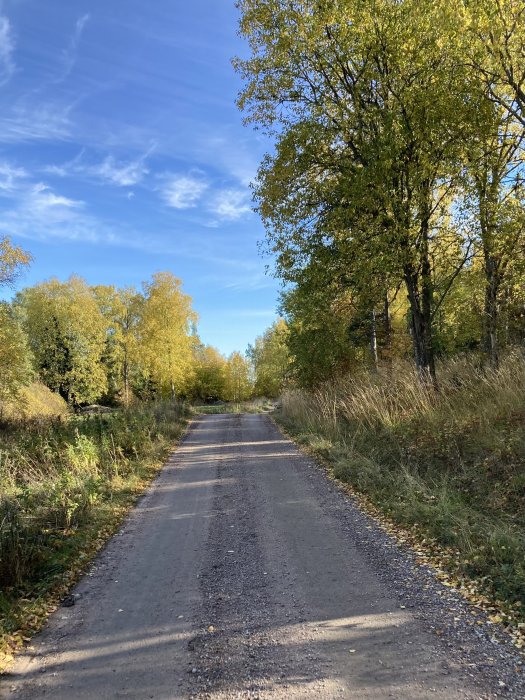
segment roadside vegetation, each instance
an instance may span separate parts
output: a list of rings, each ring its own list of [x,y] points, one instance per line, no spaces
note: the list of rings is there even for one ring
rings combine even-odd
[[[53,418],[42,417],[4,423],[0,432],[0,669],[10,661],[12,652],[40,628],[48,613],[85,568],[97,550],[116,529],[130,506],[166,458],[181,434],[186,422],[186,411],[182,405],[172,402],[153,402],[102,414]]]
[[[247,121],[265,132],[275,145],[261,163],[254,186],[255,202],[266,229],[266,249],[275,262],[275,275],[282,280],[281,310],[286,326],[285,345],[288,353],[279,384],[284,389],[281,418],[291,432],[329,460],[335,475],[363,493],[396,523],[417,528],[420,547],[431,540],[449,548],[448,572],[476,580],[490,600],[503,600],[516,613],[525,603],[524,440],[525,246],[525,81],[523,61],[525,3],[520,2],[429,0],[270,3],[240,0],[240,32],[249,44],[249,55],[233,62],[245,84],[238,101]]]
[[[441,391],[437,393],[423,387],[412,364],[397,366],[393,376],[388,373],[363,373],[326,383],[311,391],[294,390],[284,394],[280,420],[296,439],[328,461],[334,476],[364,494],[393,521],[406,527],[416,526],[420,538],[444,546],[450,583],[455,585],[469,578],[479,581],[478,593],[503,602],[514,615],[525,609],[525,362],[521,355],[510,354],[497,370],[476,368],[462,357],[440,364]]]
[[[265,344],[284,331],[267,331],[265,343],[258,339],[247,356],[235,351],[228,358],[200,341],[196,327],[197,317],[179,279],[167,272],[157,274],[139,290],[109,286],[91,286],[75,275],[64,282],[54,279],[23,289],[9,302],[0,302],[0,671],[8,666],[13,652],[32,636],[122,520],[126,512],[162,464],[180,436],[189,417],[198,413],[264,411],[273,406],[272,401],[254,398],[254,393],[264,387],[272,398],[280,389],[263,367],[275,361],[274,353],[265,352]],[[11,286],[32,256],[4,238],[0,240],[0,286]],[[255,363],[261,375],[256,386]]]

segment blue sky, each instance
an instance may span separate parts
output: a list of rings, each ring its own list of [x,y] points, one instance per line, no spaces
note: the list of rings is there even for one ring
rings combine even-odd
[[[260,134],[242,126],[242,117],[234,103],[241,83],[231,67],[231,57],[247,52],[237,35],[237,11],[230,0],[0,0],[0,235],[7,235],[34,254],[34,262],[17,287],[30,285],[53,276],[63,279],[76,272],[92,284],[139,285],[156,271],[169,270],[182,279],[200,317],[199,330],[202,340],[227,353],[243,349],[274,320],[278,283],[264,273],[267,261],[259,256],[257,244],[264,236],[260,221],[251,209],[249,184],[268,145]]]

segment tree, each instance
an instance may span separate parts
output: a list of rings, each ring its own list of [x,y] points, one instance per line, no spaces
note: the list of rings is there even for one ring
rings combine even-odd
[[[21,387],[28,383],[32,376],[32,371],[30,355],[27,345],[27,339],[14,315],[9,305],[0,301],[0,400],[6,400],[16,398]],[[12,285],[23,267],[28,265],[31,260],[30,254],[20,248],[13,246],[7,237],[2,237],[0,241],[0,286]]]
[[[102,361],[106,339],[106,323],[92,291],[82,278],[72,276],[66,283],[53,279],[24,290],[17,297],[16,303],[24,325],[39,374],[43,382],[51,389],[59,393],[69,403],[76,405],[93,402],[100,398],[107,391],[107,380]]]
[[[162,395],[169,395],[173,398],[179,393],[185,392],[190,388],[193,372],[193,348],[196,341],[191,329],[197,317],[191,306],[191,298],[181,291],[182,282],[169,272],[162,272],[154,275],[152,281],[143,284],[144,300],[141,307],[140,319],[137,326],[138,350],[141,363],[144,370],[154,383]]]
[[[139,373],[138,326],[140,321],[143,298],[134,288],[117,289],[112,286],[96,286],[93,291],[101,312],[106,320],[107,325],[106,336],[106,345],[103,358],[103,362],[107,375],[110,398],[120,397],[126,405],[131,401],[133,381],[137,381]]]
[[[272,250],[278,254],[277,274],[303,269],[321,247],[354,240],[354,251],[362,251],[353,275],[370,249],[389,275],[398,273],[404,284],[410,305],[410,320],[415,359],[422,377],[435,379],[433,327],[434,306],[443,302],[436,294],[433,260],[440,243],[443,202],[458,178],[462,140],[472,107],[466,97],[467,84],[456,37],[461,28],[455,3],[407,0],[401,4],[383,0],[371,4],[301,1],[288,3],[277,0],[262,4],[254,0],[241,1],[241,32],[250,42],[252,57],[235,63],[246,84],[239,103],[252,121],[277,137],[276,155],[267,157],[260,170],[255,192]],[[460,267],[449,271],[453,279]],[[450,285],[444,285],[443,294],[449,293]]]
[[[525,57],[525,2],[521,0],[471,0],[463,3],[468,20],[468,31],[465,35],[464,51],[474,69],[484,83],[487,91],[493,101],[525,127],[525,72],[523,68]]]
[[[225,378],[224,399],[236,402],[247,400],[252,394],[252,383],[250,379],[250,367],[248,361],[238,352],[233,352],[228,358],[225,369]]]
[[[16,399],[21,388],[29,383],[33,376],[30,354],[26,336],[8,304],[0,301],[0,366],[2,370],[0,374],[0,402]]]
[[[524,129],[516,128],[515,118],[492,101],[488,101],[478,125],[478,138],[470,143],[466,178],[474,209],[472,230],[476,235],[482,261],[485,280],[484,302],[483,345],[493,367],[498,366],[500,348],[499,333],[499,318],[502,301],[502,292],[509,276],[510,264],[517,251],[523,246],[525,217],[524,207],[525,183],[523,177],[523,148],[525,133]]]
[[[0,286],[9,285],[13,284],[23,267],[28,266],[32,259],[30,254],[18,247],[13,246],[7,236],[0,239]]]
[[[195,366],[192,392],[195,396],[204,401],[216,400],[224,398],[225,393],[226,371],[226,359],[214,348],[208,345],[198,345],[195,349]]]
[[[288,347],[287,343],[289,334],[287,326],[283,319],[279,319],[260,336],[256,340],[254,346],[249,346],[247,354],[253,366],[255,375],[254,392],[257,396],[276,397],[280,395],[287,379],[290,364]]]

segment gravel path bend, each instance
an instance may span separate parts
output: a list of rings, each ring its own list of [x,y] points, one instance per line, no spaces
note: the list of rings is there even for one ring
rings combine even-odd
[[[521,656],[489,625],[475,618],[463,599],[436,582],[429,570],[415,565],[409,551],[402,550],[313,463],[286,440],[266,415],[208,415],[195,420],[187,436],[124,525],[74,591],[76,605],[58,610],[0,687],[1,698],[71,700],[112,698],[190,700],[346,698],[410,700],[432,698],[451,699],[525,698]]]

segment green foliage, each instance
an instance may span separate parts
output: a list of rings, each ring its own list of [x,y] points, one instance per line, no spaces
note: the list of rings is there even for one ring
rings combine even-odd
[[[28,601],[35,600],[61,584],[71,568],[77,566],[86,549],[117,519],[123,505],[128,505],[144,478],[152,475],[152,465],[165,457],[184,426],[185,409],[177,403],[157,403],[129,409],[119,409],[108,414],[54,419],[27,420],[6,425],[0,436],[0,647],[4,638],[27,622],[24,616]]]
[[[275,397],[279,396],[287,380],[289,371],[288,330],[285,322],[281,318],[267,329],[263,335],[257,338],[253,346],[249,346],[247,354],[254,368],[255,378],[254,391],[257,396]]]
[[[112,286],[89,287],[81,278],[71,277],[66,283],[54,279],[26,289],[17,295],[14,308],[27,336],[36,371],[44,384],[74,406],[101,401],[109,405],[130,404],[135,396],[148,399],[152,397],[191,393],[194,367],[193,351],[197,342],[193,327],[196,317],[191,308],[191,299],[181,291],[181,282],[170,273],[157,273],[151,281],[143,284],[143,294],[131,288],[119,289]],[[9,325],[12,345],[22,342],[18,331],[12,331],[14,320]],[[2,323],[7,333],[7,311],[2,310]],[[5,344],[4,352],[13,354],[13,350]],[[23,354],[19,351],[20,368],[23,363]]]
[[[192,393],[193,397],[204,401],[217,400],[225,398],[226,368],[227,361],[216,349],[210,346],[206,346],[198,345],[195,349],[195,364],[193,386]]]
[[[8,305],[4,302],[0,302],[0,366],[2,370],[0,374],[0,405],[18,398],[22,388],[30,383],[33,375],[29,350],[26,336]]]
[[[25,290],[17,296],[17,304],[29,341],[39,375],[47,386],[61,395],[68,403],[79,404],[95,401],[107,388],[107,378],[101,363],[106,338],[106,324],[92,291],[83,280],[77,277],[73,277],[63,283],[53,279]]]
[[[482,347],[495,367],[502,347],[522,338],[512,300],[523,279],[514,262],[523,258],[525,79],[519,68],[522,59],[524,2],[502,3],[487,0],[465,3],[421,1],[324,3],[241,0],[240,32],[250,44],[251,56],[234,62],[245,83],[239,102],[249,121],[275,137],[275,150],[262,161],[255,187],[256,201],[266,229],[268,250],[276,256],[276,274],[288,284],[282,305],[289,328],[292,362],[301,383],[309,384],[358,364],[373,365],[405,354],[409,339],[421,377],[436,384],[435,361],[440,354]],[[404,330],[391,324],[391,304],[396,297],[406,298]],[[468,295],[472,296],[474,314],[468,314]]]
[[[421,384],[413,365],[396,365],[393,373],[363,373],[323,385],[310,392],[294,390],[283,395],[281,421],[316,451],[332,463],[335,475],[365,494],[399,524],[411,526],[457,552],[449,563],[455,574],[478,577],[490,596],[525,605],[525,521],[523,508],[525,455],[524,409],[525,403],[525,363],[520,353],[505,357],[498,370],[483,369],[479,362],[462,358],[446,361],[440,368],[441,385],[438,394]]]
[[[233,352],[229,357],[226,363],[225,370],[224,397],[227,401],[237,402],[241,402],[250,398],[253,392],[253,384],[251,380],[249,362],[239,352]]]

